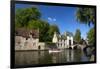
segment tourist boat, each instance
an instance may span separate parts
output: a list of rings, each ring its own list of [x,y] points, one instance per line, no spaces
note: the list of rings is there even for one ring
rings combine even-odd
[[[59,49],[53,49],[48,51],[50,52],[48,53],[57,53],[63,51]]]

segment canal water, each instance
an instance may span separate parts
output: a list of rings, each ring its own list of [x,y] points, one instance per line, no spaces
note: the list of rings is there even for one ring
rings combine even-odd
[[[25,51],[21,52],[23,51],[20,52],[16,51],[15,54],[15,66],[16,66],[25,65],[23,66],[27,65],[25,66],[29,65],[42,64],[46,64],[61,63],[76,62],[83,62],[90,61],[90,58],[85,55],[81,50],[75,50],[67,49],[65,50],[61,51],[63,52],[55,53],[50,53],[47,51]]]

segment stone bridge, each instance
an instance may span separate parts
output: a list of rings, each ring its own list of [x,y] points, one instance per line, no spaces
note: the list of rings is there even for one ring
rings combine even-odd
[[[74,49],[82,49],[82,50],[87,46],[85,45],[76,44],[74,45],[69,46],[69,48]]]

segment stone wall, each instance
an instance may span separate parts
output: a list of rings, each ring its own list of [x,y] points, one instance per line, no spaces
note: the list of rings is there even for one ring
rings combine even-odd
[[[15,50],[45,50],[46,48],[46,46],[44,42],[39,42],[39,39],[37,38],[33,38],[31,37],[27,39],[25,37],[19,36],[15,36]]]
[[[47,44],[43,42],[39,42],[38,46],[38,50],[46,50],[48,49],[46,45]],[[39,48],[40,48],[41,49],[39,49]]]

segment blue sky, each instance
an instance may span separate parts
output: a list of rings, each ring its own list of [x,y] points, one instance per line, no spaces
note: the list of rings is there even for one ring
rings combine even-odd
[[[76,20],[76,15],[75,17],[76,9],[78,8],[74,7],[69,7],[65,6],[67,7],[61,6],[51,6],[39,5],[35,5],[21,4],[16,4],[15,8],[25,8],[34,6],[38,8],[42,15],[41,19],[44,20],[48,21],[49,24],[56,24],[59,28],[61,34],[62,34],[66,31],[73,32],[71,33],[75,34],[76,29],[80,29],[81,33],[81,37],[85,39],[87,35],[87,33],[92,26],[93,28],[93,25],[92,25],[89,27],[88,25],[80,23]]]

